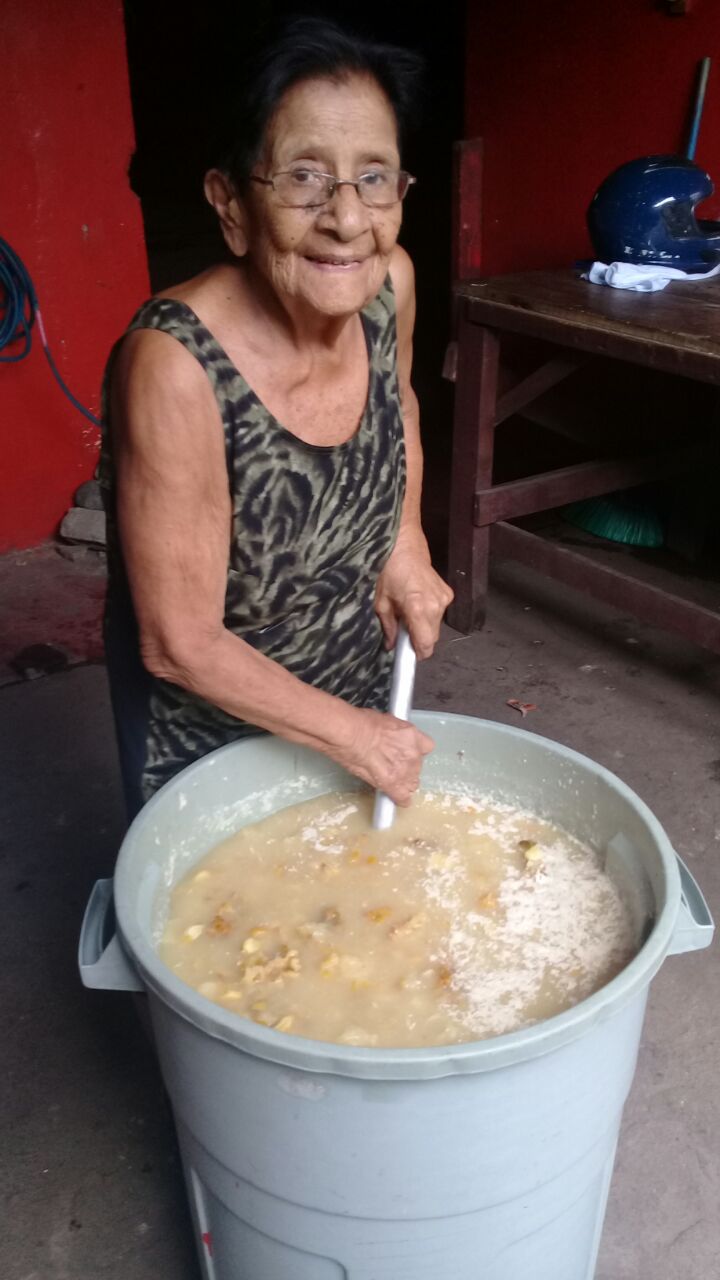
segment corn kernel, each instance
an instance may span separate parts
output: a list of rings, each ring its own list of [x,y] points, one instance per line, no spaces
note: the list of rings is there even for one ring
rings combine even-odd
[[[285,1015],[274,1024],[274,1029],[275,1029],[281,1032],[286,1032],[290,1030],[294,1022],[294,1017],[291,1015]]]
[[[338,967],[339,963],[339,956],[337,952],[329,952],[321,962],[320,967],[320,972],[323,977],[329,977],[333,976],[335,971]]]
[[[373,855],[368,855],[365,859],[366,865],[373,865],[377,864],[378,860],[377,856]]]
[[[389,907],[382,907],[365,911],[365,917],[373,923],[378,924],[382,923],[389,918],[392,913],[392,909]]]
[[[208,927],[208,932],[217,935],[224,935],[230,932],[233,924],[218,913]]]
[[[196,882],[204,880],[210,877],[210,873],[208,870],[204,869],[196,873],[193,879]]]
[[[260,943],[252,937],[247,937],[243,943],[242,948],[243,952],[250,954],[257,953],[260,949]]]
[[[533,844],[528,849],[524,851],[525,863],[529,865],[537,864],[542,861],[542,850],[537,844]]]
[[[204,931],[204,926],[200,924],[189,926],[184,932],[183,937],[186,941],[194,942]]]
[[[413,932],[424,924],[426,920],[426,916],[424,912],[419,912],[391,929],[390,932],[390,937],[403,937]]]
[[[497,895],[493,892],[489,892],[478,898],[478,906],[482,911],[493,910],[497,907]]]

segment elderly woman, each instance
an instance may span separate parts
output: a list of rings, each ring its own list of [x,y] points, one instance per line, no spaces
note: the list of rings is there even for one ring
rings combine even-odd
[[[410,383],[414,305],[413,269],[397,241],[404,197],[415,180],[401,168],[399,134],[417,69],[412,55],[352,38],[332,25],[305,20],[293,24],[258,64],[239,115],[239,136],[224,166],[206,174],[205,193],[217,212],[231,259],[144,304],[112,354],[106,379],[106,430],[101,469],[109,520],[110,580],[106,621],[106,646],[124,781],[131,814],[179,769],[224,743],[263,729],[317,749],[401,804],[409,804],[432,741],[414,727],[385,713],[398,618],[406,622],[419,658],[431,654],[451,592],[433,570],[420,523],[421,457],[417,402]]]

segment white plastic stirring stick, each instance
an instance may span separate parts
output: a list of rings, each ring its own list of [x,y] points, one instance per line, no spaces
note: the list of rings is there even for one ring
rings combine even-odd
[[[407,720],[411,709],[416,666],[416,655],[406,628],[400,623],[396,642],[391,691],[389,703],[389,713],[403,720]],[[394,820],[396,806],[392,800],[381,791],[377,791],[374,807],[372,823],[373,829],[385,830],[391,827]]]

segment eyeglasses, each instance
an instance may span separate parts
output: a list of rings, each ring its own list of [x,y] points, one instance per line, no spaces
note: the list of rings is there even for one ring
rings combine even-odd
[[[404,170],[385,170],[369,171],[354,181],[337,179],[334,175],[303,168],[277,173],[267,180],[251,174],[251,181],[271,187],[281,203],[287,207],[307,208],[324,205],[332,199],[338,187],[344,185],[353,185],[361,202],[370,207],[386,207],[403,200],[411,186],[418,180]]]

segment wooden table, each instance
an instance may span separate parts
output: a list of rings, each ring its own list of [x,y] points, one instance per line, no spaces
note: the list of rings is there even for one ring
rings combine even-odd
[[[605,566],[508,522],[513,519],[654,480],[690,464],[686,441],[676,449],[587,462],[493,486],[494,429],[590,360],[603,357],[720,386],[720,277],[701,283],[674,282],[657,294],[638,294],[583,282],[576,270],[521,273],[457,285],[455,292],[458,314],[458,347],[450,517],[449,580],[456,596],[448,618],[452,626],[465,633],[484,623],[491,530],[494,553],[516,560],[662,628],[673,630],[702,645],[720,653],[720,614]],[[498,370],[505,335],[517,335],[551,344],[550,357],[499,397]]]

